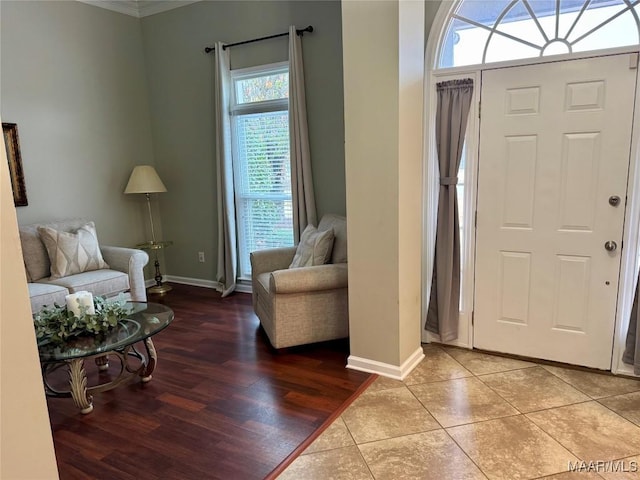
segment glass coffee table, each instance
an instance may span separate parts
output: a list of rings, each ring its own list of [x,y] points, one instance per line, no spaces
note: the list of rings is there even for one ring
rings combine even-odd
[[[55,397],[71,397],[83,415],[93,411],[92,394],[110,390],[136,377],[140,377],[142,382],[150,381],[157,362],[157,353],[153,344],[151,337],[168,326],[175,316],[171,309],[161,304],[142,302],[127,302],[126,307],[131,310],[130,314],[108,333],[100,336],[74,338],[62,344],[39,343],[38,347],[46,396]],[[92,386],[87,386],[87,377],[83,361],[92,357],[100,370],[105,371],[109,368],[109,356],[116,356],[120,362],[120,370],[117,378]],[[69,381],[69,390],[59,390],[51,385],[48,378],[52,372],[64,366],[68,367]],[[143,342],[146,352],[146,356],[134,347],[137,342]],[[132,364],[131,359],[136,359]]]

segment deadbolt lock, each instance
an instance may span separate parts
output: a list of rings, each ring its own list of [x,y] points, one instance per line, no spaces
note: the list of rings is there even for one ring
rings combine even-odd
[[[619,196],[615,195],[609,197],[609,204],[612,206],[617,207],[620,203],[621,200]]]

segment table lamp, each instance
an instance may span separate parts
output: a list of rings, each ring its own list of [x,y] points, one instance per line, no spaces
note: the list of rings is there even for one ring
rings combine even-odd
[[[150,220],[152,243],[156,243],[150,198],[150,193],[162,193],[168,191],[153,166],[145,165],[140,165],[135,167],[131,174],[130,178],[124,192],[126,194],[145,194],[146,196]]]
[[[157,242],[155,235],[150,197],[150,193],[162,193],[168,191],[153,166],[145,165],[139,165],[134,167],[124,192],[126,194],[145,194],[149,213],[152,241],[144,244],[138,245],[140,248],[154,250],[155,252],[155,275],[156,285],[148,289],[152,293],[157,293],[162,294],[172,289],[171,286],[162,283],[162,276],[160,272],[160,265],[158,259],[157,250],[169,246],[173,242]]]

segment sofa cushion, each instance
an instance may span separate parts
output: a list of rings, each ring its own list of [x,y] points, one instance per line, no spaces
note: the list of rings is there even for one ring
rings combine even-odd
[[[34,282],[33,281],[30,274],[29,270],[27,269],[26,262],[23,261],[23,264],[25,268],[26,278],[28,283]]]
[[[67,288],[72,293],[84,290],[90,291],[95,296],[109,296],[114,295],[129,289],[129,276],[125,273],[108,269],[101,269],[72,275],[60,278],[52,278],[40,281],[49,284],[56,285]]]
[[[322,218],[318,226],[318,230],[323,231],[331,229],[333,230],[335,238],[330,262],[334,264],[347,262],[347,227],[346,218],[344,217],[333,214],[325,214]]]
[[[307,225],[302,235],[292,262],[288,268],[294,268],[327,264],[331,256],[334,240],[334,234],[332,229],[328,229],[324,231],[319,231],[312,225]]]
[[[67,232],[54,229],[48,226],[38,226],[38,231],[47,250],[51,266],[51,278],[59,278],[83,272],[109,268],[104,260],[100,251],[96,230],[93,222],[89,222],[73,232]]]
[[[52,284],[38,283],[28,283],[28,287],[31,303],[32,312],[36,312],[42,309],[43,306],[48,306],[52,307],[56,304],[63,306],[65,305],[65,298],[69,293],[68,289],[62,286]]]

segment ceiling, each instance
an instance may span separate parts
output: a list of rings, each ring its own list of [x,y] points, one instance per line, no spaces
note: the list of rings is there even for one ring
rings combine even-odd
[[[199,1],[200,0],[77,0],[81,2],[121,13],[140,18],[173,9]]]

